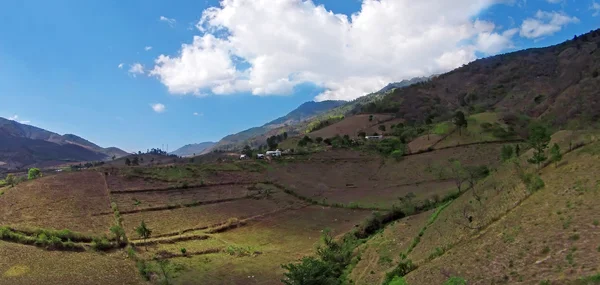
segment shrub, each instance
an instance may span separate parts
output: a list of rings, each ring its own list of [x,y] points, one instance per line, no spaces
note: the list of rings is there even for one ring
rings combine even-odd
[[[138,271],[143,278],[147,281],[151,280],[150,279],[150,274],[152,273],[150,269],[144,260],[139,260],[136,262],[136,266],[138,270]]]
[[[504,145],[501,150],[501,157],[502,161],[506,161],[512,158],[514,154],[513,149],[511,145]]]
[[[299,264],[295,264],[291,263],[286,265],[282,265],[282,268],[286,270],[284,274],[284,279],[281,280],[284,284],[289,285],[319,284],[336,284],[337,279],[333,271],[332,264],[319,260],[313,257],[304,257]]]
[[[401,261],[400,261],[398,265],[391,271],[387,273],[385,279],[383,283],[385,285],[390,285],[393,280],[397,277],[402,277],[406,275],[415,269],[416,269],[416,267],[412,262],[410,259],[405,259]]]
[[[96,237],[92,240],[92,244],[91,246],[94,250],[101,251],[107,250],[113,248],[113,246],[109,240],[105,237],[99,238],[100,237]]]
[[[391,154],[391,155],[396,161],[400,161],[404,155],[404,150],[402,149],[403,150],[398,149],[400,150],[394,150]]]
[[[443,285],[466,285],[467,283],[465,279],[460,277],[450,277],[448,280],[443,283]]]
[[[41,171],[37,168],[30,168],[28,171],[28,179],[31,180],[41,177]]]
[[[185,256],[187,253],[187,249],[185,248],[181,248],[180,251],[182,254],[183,255]]]
[[[408,285],[407,281],[402,277],[396,276],[390,281],[389,285]]]

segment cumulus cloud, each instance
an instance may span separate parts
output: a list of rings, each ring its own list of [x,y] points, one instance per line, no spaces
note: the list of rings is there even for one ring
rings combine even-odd
[[[162,113],[166,111],[166,106],[160,103],[155,103],[157,104],[151,104],[151,108],[157,113]]]
[[[169,26],[173,27],[176,23],[176,20],[173,18],[168,18],[164,16],[160,16],[159,20],[163,22],[166,22]]]
[[[119,63],[118,66],[119,69],[122,69],[124,65],[123,63]]]
[[[139,74],[143,74],[145,73],[143,65],[139,63],[134,63],[134,64],[130,66],[130,68],[128,72],[134,77],[135,77]]]
[[[27,124],[31,122],[28,120],[19,120],[19,116],[15,114],[15,115],[9,117],[8,119],[11,120],[15,121],[22,124]]]
[[[545,36],[551,35],[561,30],[563,26],[571,23],[575,23],[579,22],[579,19],[575,17],[571,17],[565,13],[559,12],[549,12],[538,10],[534,18],[529,18],[524,20],[521,27],[520,31],[520,35],[525,38],[534,39],[539,38]]]
[[[600,4],[594,1],[589,9],[593,11],[593,16],[595,17],[599,15],[600,15]]]
[[[191,43],[183,44],[178,55],[159,55],[150,74],[161,81],[172,94],[204,94],[209,91],[215,94],[228,94],[240,92],[250,92],[255,95],[283,95],[291,93],[295,85],[310,82],[326,89],[315,99],[353,99],[378,89],[390,82],[447,71],[476,59],[476,53],[494,54],[512,46],[512,38],[518,30],[501,31],[491,22],[473,19],[483,10],[500,1],[494,0],[425,0],[421,1],[363,0],[360,11],[350,16],[330,12],[323,6],[304,0],[261,1],[243,0],[223,0],[219,6],[206,9],[196,27],[202,34],[194,37]]]
[[[144,49],[146,51],[150,51],[152,48],[152,46],[145,46]]]

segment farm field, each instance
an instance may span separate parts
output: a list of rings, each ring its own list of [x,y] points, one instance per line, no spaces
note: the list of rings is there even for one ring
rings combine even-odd
[[[369,135],[374,132],[382,133],[377,129],[379,124],[387,124],[388,130],[394,119],[394,115],[378,114],[371,115],[369,114],[362,114],[345,118],[341,121],[310,133],[308,135],[313,138],[319,137],[326,138],[330,138],[338,135],[342,136],[347,135],[353,138],[357,136],[358,132],[363,131],[370,131]],[[368,119],[372,116],[371,120]]]
[[[52,284],[76,285],[81,284],[111,284],[128,285],[147,284],[143,278],[136,272],[135,264],[130,261],[124,252],[101,254],[93,252],[79,252],[49,251],[31,246],[0,241],[0,284],[7,285]]]
[[[69,229],[83,233],[96,234],[102,234],[107,232],[112,222],[112,217],[95,217],[94,214],[110,211],[110,202],[103,176],[100,172],[75,172],[49,176],[15,186],[17,187],[4,190],[4,194],[0,198],[0,225],[8,225],[18,227],[38,227],[58,229]]]

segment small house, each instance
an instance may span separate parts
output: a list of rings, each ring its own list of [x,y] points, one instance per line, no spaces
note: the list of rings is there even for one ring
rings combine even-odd
[[[240,155],[239,159],[242,160],[246,159],[248,157],[244,154],[243,154],[241,155]]]
[[[264,159],[265,155],[266,154],[257,154],[257,159]]]

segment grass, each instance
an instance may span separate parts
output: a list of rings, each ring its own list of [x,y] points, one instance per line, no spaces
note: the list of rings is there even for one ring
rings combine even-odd
[[[449,133],[452,127],[452,124],[449,122],[440,122],[442,123],[435,124],[432,129],[432,133],[435,134],[440,135],[444,135]]]

